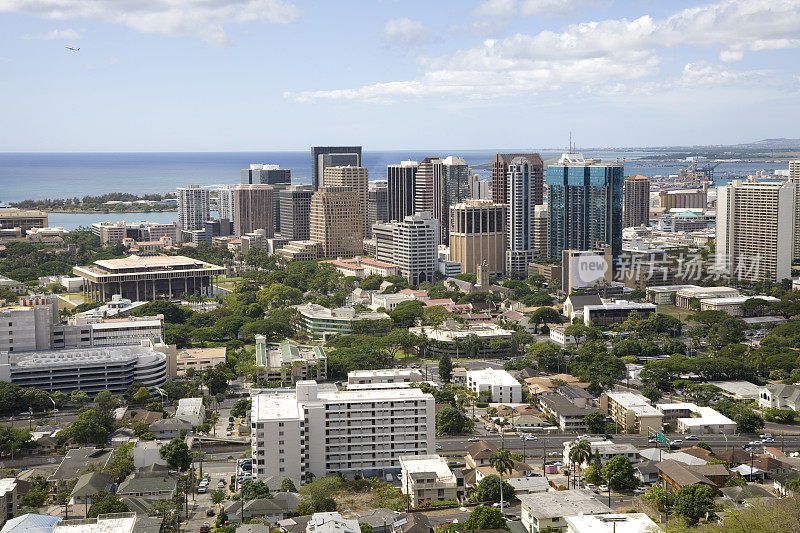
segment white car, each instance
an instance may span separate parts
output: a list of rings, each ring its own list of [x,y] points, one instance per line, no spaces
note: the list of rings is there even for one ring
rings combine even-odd
[[[686,440],[698,440],[698,437],[694,435],[688,435],[686,438]]]
[[[762,446],[763,444],[763,442],[759,440],[755,440],[748,443],[750,447],[755,446]]]
[[[529,441],[533,441],[537,440],[537,436],[533,435],[525,435],[524,440]]]
[[[773,435],[770,433],[765,433],[758,436],[762,439],[773,438]]]
[[[471,437],[466,441],[469,442],[478,442],[480,439],[477,437]]]
[[[438,450],[442,450],[442,445],[438,444],[436,444],[435,448],[438,452]]]
[[[764,444],[765,443],[774,443],[775,441],[775,439],[771,437],[767,437],[763,439]]]
[[[644,494],[646,493],[646,489],[641,487],[638,487],[633,490],[633,493],[638,495],[640,494]]]
[[[598,486],[598,490],[601,492],[607,492],[609,491],[609,487],[607,485],[603,484]]]
[[[497,502],[493,504],[493,508],[494,507],[498,508],[501,507],[501,503],[503,507],[507,507],[511,504],[507,501],[503,500],[502,502]]]

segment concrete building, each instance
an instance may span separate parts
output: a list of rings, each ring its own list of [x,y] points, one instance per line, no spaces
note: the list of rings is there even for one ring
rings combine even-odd
[[[717,188],[716,257],[715,267],[717,271],[738,279],[780,281],[791,276],[791,268],[794,252],[795,209],[797,184],[790,182],[773,183],[767,182],[733,180],[729,185]]]
[[[672,209],[705,209],[707,204],[707,191],[703,189],[682,189],[678,190],[663,190],[658,192],[660,205],[667,213]]]
[[[322,256],[322,244],[319,242],[307,240],[303,241],[291,241],[285,246],[279,249],[278,253],[284,257],[288,262],[297,261],[312,261]]]
[[[346,187],[321,187],[313,194],[310,209],[310,240],[321,243],[323,257],[347,257],[357,255],[363,250],[363,219],[358,218],[360,199],[356,190]]]
[[[19,506],[18,497],[18,488],[17,479],[13,477],[8,477],[0,479],[0,526],[2,526],[9,520],[13,518],[17,512]]]
[[[600,408],[615,422],[623,428],[627,430],[631,429],[641,434],[647,434],[648,430],[661,431],[664,417],[662,412],[651,405],[648,399],[638,393],[626,392],[604,392],[600,398]]]
[[[800,160],[791,160],[788,162],[789,170],[789,179],[800,179]]]
[[[314,192],[324,185],[324,172],[326,167],[331,166],[361,166],[362,146],[317,146],[311,148],[311,167],[312,175],[311,180]]]
[[[542,205],[544,201],[544,169],[542,157],[537,153],[514,153],[512,154],[496,154],[492,162],[491,198],[493,202],[500,204],[509,204],[508,195],[508,183],[507,179],[510,165],[514,159],[521,158],[527,160],[529,167],[532,171],[532,175],[534,180],[533,189],[533,201],[534,205]]]
[[[313,193],[313,188],[309,185],[294,185],[283,189],[278,192],[279,201],[280,227],[280,232],[281,236],[292,241],[300,241],[309,239],[309,221],[311,200]]]
[[[422,371],[415,369],[410,369],[403,368],[399,369],[358,370],[348,372],[348,377],[347,382],[348,386],[353,385],[388,384],[398,384],[422,382],[424,379]]]
[[[235,187],[233,191],[234,205],[233,221],[234,225],[234,234],[238,237],[261,229],[265,230],[265,237],[273,237],[275,232],[274,221],[274,197],[275,191],[271,185],[261,184],[242,184]]]
[[[713,298],[726,298],[739,296],[739,290],[728,287],[711,287],[689,286],[684,286],[675,292],[675,305],[680,308],[685,309],[692,309],[695,302],[698,307],[701,300],[707,300]]]
[[[521,520],[525,530],[531,533],[537,533],[548,528],[562,530],[567,526],[566,517],[578,515],[600,515],[613,512],[593,492],[587,489],[561,491],[520,495],[521,507]]]
[[[380,181],[370,182],[367,199],[366,232],[365,238],[372,238],[372,225],[378,222],[385,222],[389,221],[389,209],[388,204],[389,200],[388,185],[388,180],[382,180]]]
[[[209,295],[212,289],[212,278],[227,273],[225,268],[198,260],[182,256],[165,256],[161,255],[147,256],[132,255],[125,258],[94,261],[93,265],[73,267],[73,273],[84,279],[83,289],[85,301],[108,301],[115,293],[132,300],[139,301],[177,298],[184,294],[199,293]]]
[[[549,250],[549,208],[545,205],[536,205],[534,208],[533,225],[534,247],[534,257],[539,258],[545,258],[550,257]]]
[[[193,369],[196,371],[202,371],[215,366],[226,361],[226,349],[224,346],[213,348],[192,348],[182,349],[178,351],[175,358],[176,362],[176,376],[185,376],[188,369]]]
[[[235,219],[235,214],[234,197],[233,192],[236,186],[230,185],[222,185],[217,191],[217,209],[219,218],[228,220],[232,223]]]
[[[15,208],[0,208],[0,229],[10,229],[19,228],[24,233],[29,229],[40,228],[44,228],[48,227],[48,215],[45,211],[19,209]]]
[[[439,223],[440,244],[447,244],[449,240],[450,218],[450,207],[464,202],[471,197],[472,172],[462,157],[448,156],[442,160],[442,173],[441,190],[437,196],[440,205],[436,205],[436,214],[440,214]]]
[[[411,285],[417,285],[426,281],[433,282],[437,264],[438,222],[427,213],[418,213],[406,217],[400,222],[391,223],[392,237],[392,258],[390,262],[398,266],[400,275],[407,279]],[[380,250],[377,259],[381,261]]]
[[[92,395],[104,390],[108,390],[115,394],[124,394],[131,383],[138,381],[149,387],[163,386],[167,379],[167,355],[154,349],[152,344],[143,342],[141,346],[122,346],[85,349],[44,350],[24,352],[0,353],[0,380],[9,382],[25,387],[35,387],[52,393],[58,391],[68,394],[77,389]]]
[[[421,161],[416,171],[413,203],[414,205],[414,213],[428,212],[438,223],[442,220],[443,215],[441,211],[443,203],[442,201],[443,181],[443,168],[442,159],[435,157],[427,157]]]
[[[424,502],[447,500],[461,501],[464,496],[465,488],[463,482],[463,477],[459,480],[449,468],[446,460],[438,455],[414,455],[399,457],[401,469],[401,491],[409,497],[411,505],[417,506]]]
[[[613,301],[604,303],[597,305],[585,305],[583,308],[583,319],[585,324],[602,327],[618,324],[623,322],[634,312],[638,313],[644,317],[657,312],[657,307],[653,304],[642,302],[635,302],[623,300],[615,300]]]
[[[334,260],[325,260],[320,262],[332,266],[346,276],[353,276],[361,278],[371,275],[379,275],[385,277],[399,275],[399,266],[368,258],[357,256],[351,259],[346,259],[338,258]]]
[[[121,221],[117,222],[100,222],[92,224],[92,232],[99,237],[104,244],[113,244],[122,243],[127,237],[136,242],[149,241],[158,241],[164,238],[170,238],[174,244],[178,242],[180,234],[178,223],[174,222],[168,224],[142,221],[143,222],[130,222]]]
[[[368,180],[368,172],[365,167],[357,166],[333,166],[325,168],[324,173],[324,187],[342,187],[350,189],[355,192],[357,199],[357,217],[361,224],[361,231],[360,235],[362,240],[368,236],[368,232],[366,228],[367,218]]]
[[[387,166],[387,217],[386,222],[397,221],[403,220],[406,216],[414,215],[414,202],[416,194],[416,177],[419,166],[419,162],[410,160]]]
[[[527,272],[528,265],[536,256],[534,218],[537,195],[537,175],[541,168],[525,157],[517,157],[509,162],[506,177],[506,203],[507,207],[506,240],[507,245],[506,258],[506,272]]]
[[[505,227],[507,215],[506,205],[493,203],[489,200],[469,200],[450,206],[449,255],[450,260],[460,262],[462,273],[476,273],[478,266],[485,261],[491,273],[502,275],[505,271],[506,232]]]
[[[618,455],[626,457],[631,463],[635,463],[639,461],[638,449],[633,444],[625,443],[617,444],[610,440],[606,440],[601,437],[591,437],[587,439],[580,439],[589,442],[591,453],[590,459],[579,466],[583,468],[593,463],[596,456],[599,456],[601,464]],[[565,441],[563,444],[563,451],[562,460],[565,465],[571,465],[569,457],[570,452],[577,439],[574,441]]]
[[[137,515],[134,513],[114,513],[116,514],[100,515],[94,518],[63,520],[57,523],[51,533],[134,533],[137,529]]]
[[[707,310],[722,311],[733,316],[744,316],[747,314],[743,308],[744,303],[748,300],[753,299],[761,300],[769,304],[779,301],[779,299],[771,296],[759,295],[757,296],[742,296],[722,298],[709,298],[700,300],[700,310],[703,311]]]
[[[610,285],[612,281],[613,267],[610,247],[606,246],[600,249],[592,250],[563,250],[562,255],[561,286],[563,291],[568,295],[579,289],[596,288]]]
[[[543,413],[551,414],[558,422],[558,427],[567,432],[582,432],[586,431],[586,425],[584,421],[585,416],[598,410],[578,406],[564,396],[555,392],[540,393],[535,384],[529,388],[537,400]]]
[[[320,386],[314,381],[299,381],[293,393],[283,390],[263,391],[252,397],[252,423],[251,438],[254,478],[277,487],[283,478],[289,478],[298,484],[309,472],[319,479],[335,472],[357,472],[399,467],[399,457],[410,455],[431,455],[435,441],[434,398],[416,389],[394,389],[375,391],[340,391]]]
[[[488,398],[490,402],[499,403],[518,403],[522,401],[522,385],[505,370],[490,368],[486,368],[481,370],[469,370],[466,375],[467,383],[467,388],[475,393],[480,397],[482,393],[488,393]]]
[[[266,184],[270,185],[283,184],[291,184],[291,169],[280,169],[280,166],[276,164],[250,164],[249,168],[241,170],[241,183],[246,185],[249,184]]]
[[[655,523],[646,513],[633,513],[588,515],[580,513],[574,516],[564,517],[567,525],[566,533],[651,533],[661,531]]]
[[[409,328],[410,332],[416,335],[423,335],[432,341],[436,341],[429,348],[429,352],[438,357],[445,352],[452,358],[457,358],[461,355],[472,357],[496,357],[509,354],[509,348],[501,346],[497,347],[490,341],[495,340],[510,340],[514,332],[502,328],[496,324],[468,324],[463,326],[450,319],[443,325],[436,328],[428,326],[422,326]],[[465,340],[475,338],[474,345],[465,345]]]
[[[205,421],[205,409],[202,398],[180,398],[178,402],[174,417],[185,420],[193,426],[197,426],[202,425]]]
[[[619,256],[622,246],[622,216],[623,164],[614,162],[604,162],[598,159],[586,159],[580,154],[564,153],[558,163],[548,167],[546,177],[550,217],[550,240],[549,253],[552,258],[559,258],[563,249],[586,250],[601,245],[610,246],[614,258]]]
[[[202,188],[199,185],[193,184],[182,188],[177,188],[178,220],[178,225],[181,230],[199,230],[204,228],[204,222],[210,218],[210,194],[208,189]]]
[[[778,383],[774,384],[769,384],[761,388],[758,400],[759,406],[765,408],[786,409],[790,409],[794,411],[800,411],[800,385],[788,385]]]
[[[347,334],[352,333],[352,326],[354,322],[361,320],[378,320],[390,318],[388,314],[375,312],[365,313],[357,313],[352,307],[346,307],[330,309],[311,303],[296,306],[300,314],[300,325],[302,329],[315,337],[323,337],[327,334]]]
[[[269,347],[266,342],[266,338],[262,335],[255,335],[255,347],[256,365],[264,371],[263,378],[271,382],[281,382],[287,385],[292,385],[299,381],[313,379],[323,381],[328,379],[327,366],[327,356],[322,346],[301,346],[289,340],[281,342],[277,347]]]
[[[650,190],[650,178],[642,175],[633,175],[625,178],[624,185],[623,228],[628,227],[647,226],[649,222]]]
[[[672,425],[678,432],[690,434],[735,434],[737,426],[735,422],[710,407],[702,407],[695,404],[682,402],[683,403],[669,403],[657,404],[657,408],[664,414],[663,423]]]

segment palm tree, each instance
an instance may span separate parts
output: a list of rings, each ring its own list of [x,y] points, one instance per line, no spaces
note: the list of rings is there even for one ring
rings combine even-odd
[[[577,465],[580,469],[583,464],[589,461],[592,456],[591,445],[588,440],[582,439],[582,440],[573,442],[570,447],[569,458],[571,465]],[[573,488],[575,488],[576,483],[573,483]]]
[[[491,466],[499,473],[500,481],[500,506],[501,514],[503,514],[503,503],[504,499],[503,494],[503,475],[509,473],[513,470],[514,464],[510,451],[506,449],[499,449],[497,452],[491,455],[489,461]]]

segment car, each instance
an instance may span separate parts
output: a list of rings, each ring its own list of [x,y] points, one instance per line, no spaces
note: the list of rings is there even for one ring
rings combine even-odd
[[[759,440],[753,440],[755,441],[751,441],[747,444],[752,447],[762,446],[763,444],[763,442]]]
[[[655,443],[657,442],[657,438],[655,437],[649,437],[648,439],[648,443]]]
[[[592,436],[588,435],[578,435],[575,440],[577,440],[577,441],[589,439]]]
[[[209,508],[208,510],[207,508],[206,515],[208,517],[210,517],[215,515],[215,513],[214,509]]]
[[[758,436],[762,439],[771,438],[774,436],[770,433],[765,433]]]
[[[208,533],[210,528],[210,527],[204,524],[200,528],[200,533]]]
[[[221,489],[225,487],[225,485],[224,481],[220,480],[217,485],[218,488]]]
[[[232,432],[230,429],[226,431],[226,436],[232,436]]]
[[[765,443],[774,443],[775,441],[775,439],[771,437],[767,437],[763,439],[764,444]]]
[[[202,494],[207,492],[207,489],[205,485],[200,485],[199,487],[198,485],[197,492],[198,494]]]
[[[467,439],[467,442],[478,442],[480,439],[477,437],[471,437]]]
[[[584,486],[587,489],[594,491],[595,487],[595,484],[591,483],[585,483]]]
[[[609,487],[607,485],[603,484],[598,486],[598,490],[601,492],[607,492],[609,491]]]
[[[520,516],[515,514],[506,514],[505,519],[511,521],[516,521],[520,520]]]
[[[492,506],[496,508],[498,508],[502,506],[505,507],[509,506],[511,504],[507,501],[503,500],[504,501],[494,503]]]
[[[525,435],[524,440],[528,441],[532,441],[537,440],[537,437],[534,435]]]
[[[686,438],[686,440],[698,440],[698,437],[694,435],[688,435]]]
[[[435,449],[438,451],[443,449],[441,444],[436,444]]]
[[[228,419],[228,421],[232,423],[233,421],[234,423],[234,418],[233,416],[229,416]]]
[[[611,440],[613,438],[611,434],[605,434],[604,437],[605,440]]]
[[[639,495],[644,494],[646,493],[646,489],[641,487],[638,487],[633,490],[633,493]]]

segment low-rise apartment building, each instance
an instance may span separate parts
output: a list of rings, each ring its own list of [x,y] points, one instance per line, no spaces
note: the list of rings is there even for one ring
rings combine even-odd
[[[424,375],[420,369],[402,368],[400,369],[359,370],[348,372],[347,386],[354,385],[394,384],[399,384],[419,382],[424,381]]]
[[[301,346],[289,340],[281,342],[277,347],[268,347],[265,336],[255,335],[256,344],[255,348],[256,364],[259,368],[263,368],[265,373],[264,379],[273,382],[281,382],[287,385],[292,385],[299,381],[313,379],[322,381],[327,380],[327,357],[323,346]]]
[[[489,401],[497,403],[520,403],[522,400],[522,385],[506,371],[501,369],[486,368],[481,370],[475,370],[467,371],[466,377],[467,381],[467,388],[477,394],[479,398],[482,396],[488,396]]]
[[[735,434],[737,426],[735,422],[712,408],[698,406],[693,403],[663,403],[656,406],[663,414],[663,423],[672,425],[678,432],[693,434]]]
[[[206,369],[214,367],[218,364],[226,362],[226,347],[216,347],[214,348],[191,348],[179,350],[175,356],[177,376],[185,376],[188,369],[192,369],[196,371],[202,371]]]
[[[307,303],[296,307],[300,314],[300,326],[308,333],[315,337],[321,337],[332,334],[351,334],[353,323],[362,320],[378,320],[390,318],[388,314],[381,312],[358,313],[352,307],[342,307],[334,309],[329,309],[317,304]]]
[[[584,419],[587,414],[597,411],[596,409],[578,407],[571,401],[562,395],[555,392],[537,394],[540,407],[544,413],[553,416],[561,429],[568,432],[582,432],[586,431],[586,425]]]
[[[591,438],[581,440],[587,440],[590,444],[592,456],[582,467],[586,466],[594,460],[595,453],[599,454],[601,465],[613,457],[620,455],[626,457],[631,463],[635,463],[639,461],[638,449],[633,444],[619,444],[612,441],[597,437],[591,437]],[[565,441],[563,445],[563,461],[565,465],[570,464],[569,455],[571,448],[575,441]]]
[[[531,533],[537,533],[544,530],[556,530],[563,531],[567,526],[565,518],[569,516],[582,515],[598,515],[613,512],[610,508],[605,504],[591,491],[587,489],[577,489],[561,491],[525,494],[518,497],[521,503],[521,520],[525,530]]]
[[[189,422],[194,426],[199,426],[205,422],[205,409],[202,398],[183,398],[178,400],[178,403],[175,414],[175,418],[183,419]]]
[[[18,509],[18,490],[16,478],[11,477],[0,479],[0,527],[8,520],[14,517]]]
[[[465,494],[465,490],[463,477],[457,477],[449,468],[446,460],[438,455],[417,455],[415,456],[401,456],[399,460],[401,468],[401,489],[404,494],[408,495],[412,506],[417,506],[424,502],[447,500],[461,501]]]
[[[615,422],[626,430],[633,430],[641,434],[647,434],[648,430],[661,431],[663,424],[663,413],[651,405],[648,399],[638,393],[626,392],[604,392],[600,398],[600,408]]]
[[[358,472],[388,468],[398,468],[400,456],[432,454],[435,441],[435,410],[433,397],[415,388],[362,391],[338,391],[333,388],[319,385],[314,381],[301,381],[296,383],[294,392],[281,389],[260,391],[252,396],[251,418],[252,422],[251,437],[254,477],[277,487],[283,478],[289,478],[299,484],[309,472],[319,479],[335,472]]]

